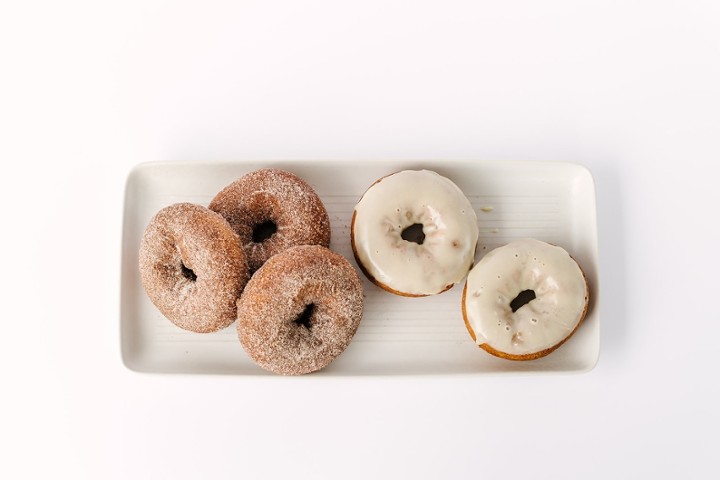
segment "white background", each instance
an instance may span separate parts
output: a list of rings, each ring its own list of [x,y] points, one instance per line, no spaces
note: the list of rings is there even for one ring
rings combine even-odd
[[[713,1],[365,1],[359,2],[318,1],[188,2],[1,2],[0,7],[0,114],[2,303],[0,341],[0,478],[567,478],[718,478],[720,408],[718,357],[718,162],[720,158],[720,3]],[[580,375],[377,378],[264,378],[142,375],[125,370],[119,356],[118,313],[122,200],[125,177],[136,162],[162,160],[361,159],[367,158],[566,160],[584,164],[595,174],[599,214],[602,342],[600,362],[592,372]]]

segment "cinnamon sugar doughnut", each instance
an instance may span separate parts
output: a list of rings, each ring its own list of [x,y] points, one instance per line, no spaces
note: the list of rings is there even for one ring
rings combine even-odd
[[[215,331],[230,325],[236,319],[236,301],[248,280],[248,269],[246,259],[236,235],[222,216],[201,206],[187,203],[180,203],[163,208],[151,220],[142,237],[139,253],[139,267],[143,286],[153,304],[171,321],[180,328],[200,333]]]
[[[363,292],[360,280],[355,270],[345,258],[321,246],[295,246],[270,258],[252,277],[238,303],[238,333],[242,346],[251,358],[261,367],[279,374],[294,375],[309,373],[327,366],[349,345],[362,317],[363,307]]]
[[[210,209],[219,213],[226,219],[238,235],[247,257],[250,270],[254,272],[270,257],[290,247],[298,245],[320,245],[328,247],[330,242],[330,224],[328,215],[322,202],[310,185],[292,173],[280,169],[266,168],[249,173],[229,185],[216,195],[209,205]]]

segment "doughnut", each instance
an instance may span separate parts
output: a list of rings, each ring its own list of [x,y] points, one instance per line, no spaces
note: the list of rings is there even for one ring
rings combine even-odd
[[[292,173],[277,169],[267,168],[248,173],[227,186],[214,197],[209,206],[210,209],[221,214],[228,222],[238,235],[245,252],[251,273],[255,271],[270,257],[292,246],[299,245],[320,245],[328,247],[330,242],[330,224],[328,215],[321,200],[309,184]]]
[[[492,355],[513,360],[530,360],[542,357],[554,351],[574,333],[587,312],[589,295],[588,285],[583,271],[574,259],[562,248],[534,239],[527,238],[515,241],[490,251],[470,271],[463,291],[462,312],[466,326],[475,343]]]
[[[179,203],[163,208],[153,217],[144,232],[139,249],[139,268],[143,287],[151,301],[163,315],[180,328],[199,333],[212,332],[229,326],[236,318],[236,302],[248,280],[248,269],[245,257],[236,235],[222,216],[204,207],[188,203]]]
[[[238,302],[238,335],[242,346],[249,356],[261,367],[272,372],[285,375],[296,375],[310,373],[326,366],[345,350],[357,330],[363,311],[363,294],[362,285],[355,270],[345,258],[321,246],[295,246],[270,258],[251,278]]]
[[[374,183],[364,194],[355,207],[351,225],[351,244],[357,264],[371,282],[394,294],[412,297],[426,296],[443,292],[462,280],[472,266],[479,233],[476,214],[468,200],[458,186],[447,178],[428,170],[405,170],[384,177]]]

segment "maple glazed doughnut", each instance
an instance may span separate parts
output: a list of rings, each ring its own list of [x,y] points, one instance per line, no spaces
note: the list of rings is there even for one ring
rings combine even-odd
[[[398,295],[416,297],[437,294],[449,289],[465,277],[473,263],[479,233],[475,211],[459,187],[449,179],[429,170],[405,170],[382,178],[370,186],[356,205],[351,224],[351,245],[358,264],[369,280],[384,289]]]
[[[266,168],[248,173],[227,186],[214,197],[209,206],[210,209],[221,214],[228,222],[239,237],[247,258],[250,271],[254,272],[270,257],[290,247],[298,245],[320,245],[328,247],[330,242],[330,224],[327,212],[320,198],[309,184],[294,174],[280,169]]]
[[[476,344],[493,355],[512,360],[530,360],[542,357],[554,351],[574,333],[587,312],[589,295],[588,285],[583,271],[574,259],[562,248],[534,239],[528,238],[512,242],[487,253],[469,273],[463,293],[462,311],[466,326]]]
[[[358,327],[363,311],[363,294],[362,285],[356,271],[344,257],[321,246],[295,246],[270,258],[252,277],[238,303],[238,335],[243,348],[252,359],[262,368],[282,375],[296,375],[309,373],[325,367],[344,351],[351,341]]]
[[[211,332],[227,327],[236,319],[237,311],[236,302],[249,278],[246,259],[236,235],[222,216],[204,207],[188,203],[179,203],[163,208],[154,216],[146,228],[139,248],[139,266],[142,284],[149,298],[162,314],[180,328],[199,333]]]

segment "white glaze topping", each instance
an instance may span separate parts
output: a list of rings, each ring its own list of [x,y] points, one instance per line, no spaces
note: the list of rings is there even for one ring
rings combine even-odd
[[[355,207],[355,218],[353,226],[353,240],[356,256],[367,272],[379,282],[399,292],[415,295],[429,295],[438,293],[462,280],[472,265],[478,237],[477,216],[465,195],[452,181],[434,172],[426,170],[406,170],[385,177],[369,188]],[[422,244],[402,239],[402,231],[415,224],[421,224],[425,236]]]
[[[522,239],[497,248],[486,254],[468,274],[465,297],[465,308],[467,320],[475,334],[477,345],[486,344],[498,351],[515,355],[525,355],[543,351],[559,343],[572,333],[582,317],[588,293],[583,273],[577,264],[564,249],[533,239]],[[524,290],[533,290],[536,297],[513,312],[510,303]]]

